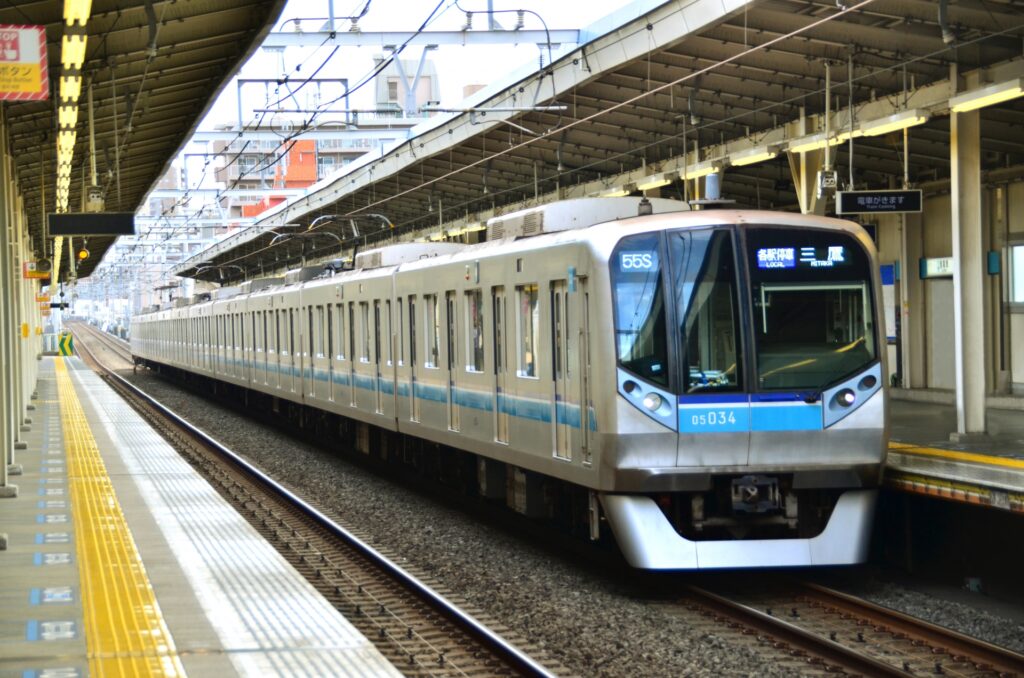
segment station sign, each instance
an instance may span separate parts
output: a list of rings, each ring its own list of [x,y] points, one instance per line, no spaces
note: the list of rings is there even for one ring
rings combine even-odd
[[[836,193],[836,208],[837,214],[867,214],[890,213],[920,213],[922,209],[923,199],[921,190],[880,190],[878,191],[840,191]]]
[[[48,237],[67,236],[118,236],[135,234],[134,213],[106,212],[84,213],[52,213],[47,215]]]
[[[46,294],[38,294],[34,297],[36,302],[45,303],[49,304],[50,300],[50,295]]]
[[[44,26],[22,25],[0,25],[0,100],[44,100],[49,98],[48,63],[46,45],[46,30]]]
[[[953,257],[941,257],[937,258],[923,258],[919,260],[920,279],[939,278],[947,278],[953,276],[954,268],[954,262]]]

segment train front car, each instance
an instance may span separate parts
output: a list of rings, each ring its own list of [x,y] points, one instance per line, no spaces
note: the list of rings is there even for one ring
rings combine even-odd
[[[616,491],[601,494],[602,506],[628,562],[649,569],[688,569],[853,564],[866,558],[875,501],[887,445],[887,422],[878,303],[880,289],[873,246],[864,231],[854,224],[833,219],[762,212],[706,211],[656,217],[658,229],[623,236],[607,254],[614,316],[617,391],[616,432],[603,442],[603,467],[612,469]]]

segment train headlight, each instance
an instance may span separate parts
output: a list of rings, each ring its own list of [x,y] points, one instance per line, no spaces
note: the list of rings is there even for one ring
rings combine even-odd
[[[837,403],[845,407],[851,407],[856,401],[856,394],[852,389],[846,388],[838,392],[835,397]]]
[[[661,406],[663,402],[662,397],[656,393],[648,393],[643,400],[643,404],[648,410],[653,412],[658,410]]]

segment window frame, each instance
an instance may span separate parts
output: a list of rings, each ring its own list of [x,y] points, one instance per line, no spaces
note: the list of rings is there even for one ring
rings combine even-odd
[[[541,320],[543,316],[541,312],[541,284],[537,282],[519,284],[515,285],[516,313],[516,337],[517,353],[516,374],[517,378],[540,380],[540,362],[539,341]],[[535,304],[530,313],[530,333],[532,358],[531,362],[532,374],[524,369],[526,350],[524,335],[523,295],[527,288],[533,288]]]

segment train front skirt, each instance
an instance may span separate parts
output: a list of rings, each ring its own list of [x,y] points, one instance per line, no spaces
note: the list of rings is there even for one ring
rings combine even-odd
[[[653,499],[641,495],[601,494],[600,501],[618,543],[629,564],[636,568],[658,570],[769,567],[790,567],[855,564],[866,560],[878,490],[848,490],[841,495],[825,529],[814,538],[692,541],[677,533]]]

